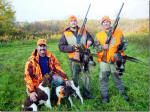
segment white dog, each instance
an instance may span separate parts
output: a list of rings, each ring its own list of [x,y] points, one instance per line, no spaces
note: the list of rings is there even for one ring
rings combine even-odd
[[[47,74],[43,76],[43,80],[40,84],[39,86],[35,91],[37,95],[37,101],[35,102],[30,100],[30,96],[29,95],[25,101],[24,100],[24,105],[22,105],[23,110],[37,111],[37,105],[40,105],[44,103],[46,107],[47,107],[51,109],[52,108],[50,98],[50,90],[51,82],[52,78],[50,74]]]
[[[71,81],[71,86],[61,85],[56,88],[56,94],[58,98],[58,100],[57,104],[60,105],[60,99],[65,97],[68,98],[69,102],[70,100],[71,106],[73,106],[73,101],[72,103],[71,95],[76,96],[74,97],[79,97],[81,101],[81,104],[83,104],[83,99],[80,93],[79,86],[77,87],[75,87],[74,83],[71,79],[70,83]]]

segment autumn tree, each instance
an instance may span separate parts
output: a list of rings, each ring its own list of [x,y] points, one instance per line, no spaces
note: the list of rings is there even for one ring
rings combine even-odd
[[[0,35],[9,34],[13,28],[15,21],[15,17],[14,14],[15,16],[15,11],[13,9],[10,1],[6,0],[0,0]]]

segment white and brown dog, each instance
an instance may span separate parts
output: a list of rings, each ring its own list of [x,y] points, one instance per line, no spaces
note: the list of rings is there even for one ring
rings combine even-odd
[[[33,111],[37,111],[37,106],[43,104],[45,104],[45,106],[51,109],[52,108],[50,98],[50,91],[51,83],[52,79],[51,74],[45,74],[43,77],[43,79],[39,86],[38,87],[35,91],[37,95],[37,101],[35,102],[30,100],[30,96],[29,95],[25,101],[24,100],[24,105],[22,105],[23,110],[24,110],[28,111],[26,110]]]
[[[72,101],[71,96],[79,97],[79,98],[81,102],[82,105],[83,103],[83,99],[80,92],[79,87],[78,85],[77,88],[74,84],[74,83],[71,79],[70,83],[71,81],[71,86],[61,85],[56,88],[56,94],[58,98],[57,106],[58,105],[60,105],[60,99],[62,98],[66,98],[64,97],[68,98],[68,99],[70,102],[71,106],[73,106],[73,102]]]

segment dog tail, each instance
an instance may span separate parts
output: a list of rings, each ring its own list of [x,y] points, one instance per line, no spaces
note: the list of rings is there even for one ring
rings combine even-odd
[[[23,108],[24,108],[24,105],[20,106]]]
[[[23,112],[25,109],[24,105],[23,104],[22,107],[21,105]]]

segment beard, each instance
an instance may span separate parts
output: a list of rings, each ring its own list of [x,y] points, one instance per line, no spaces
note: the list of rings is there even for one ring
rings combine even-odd
[[[45,56],[46,50],[45,49],[41,49],[39,52],[40,57],[41,56]]]

